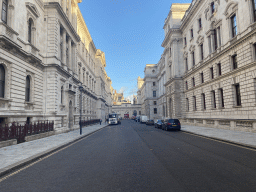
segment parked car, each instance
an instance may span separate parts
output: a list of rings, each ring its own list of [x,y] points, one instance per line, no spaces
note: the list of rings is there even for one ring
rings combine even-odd
[[[155,123],[155,128],[159,128],[162,129],[162,125],[164,122],[164,120],[157,120]]]
[[[140,123],[146,123],[147,119],[148,120],[147,116],[140,116]]]
[[[138,122],[140,122],[140,116],[136,116],[136,117],[135,121]]]
[[[146,125],[154,125],[154,120],[147,120],[146,123]]]
[[[162,129],[167,131],[170,130],[179,130],[181,129],[181,125],[179,120],[177,119],[168,119],[164,120],[164,122],[162,126]]]

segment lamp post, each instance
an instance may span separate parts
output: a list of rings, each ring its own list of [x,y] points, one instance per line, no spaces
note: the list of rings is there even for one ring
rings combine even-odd
[[[79,86],[80,94],[80,124],[79,122],[80,126],[80,135],[82,135],[82,121],[81,123],[82,117],[82,93],[83,87],[81,86]]]

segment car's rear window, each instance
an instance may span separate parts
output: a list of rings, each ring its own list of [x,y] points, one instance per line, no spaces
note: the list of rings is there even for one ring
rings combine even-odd
[[[180,123],[178,119],[170,119],[169,118],[168,123]]]

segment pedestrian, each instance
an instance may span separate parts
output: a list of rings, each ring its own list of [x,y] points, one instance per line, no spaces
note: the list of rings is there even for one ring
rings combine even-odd
[[[100,126],[102,121],[100,118]]]

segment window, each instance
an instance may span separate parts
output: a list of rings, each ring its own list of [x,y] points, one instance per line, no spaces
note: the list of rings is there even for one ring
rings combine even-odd
[[[157,101],[154,101],[154,105],[157,105]]]
[[[211,67],[210,70],[210,75],[211,79],[214,79],[214,74],[213,67]]]
[[[193,76],[192,81],[192,86],[195,87],[195,78]]]
[[[193,35],[193,29],[190,30],[191,36],[191,40],[194,36]]]
[[[213,14],[215,10],[215,6],[213,1],[211,4],[211,10],[212,14]]]
[[[254,0],[252,0],[253,13],[253,17],[255,23],[256,21],[256,1]]]
[[[32,44],[32,30],[33,22],[31,18],[30,18],[28,22],[28,42]]]
[[[171,48],[169,48],[170,58],[171,56],[172,51]]]
[[[2,5],[2,21],[6,24],[7,24],[7,20],[8,8],[8,0],[3,0]]]
[[[153,97],[156,97],[156,91],[153,91]]]
[[[195,56],[194,52],[190,53],[192,54],[192,66],[195,66]]]
[[[5,70],[3,66],[4,65],[0,65],[0,97],[3,98],[4,98],[5,92]]]
[[[236,15],[233,15],[231,18],[231,22],[232,34],[232,38],[236,36],[237,34],[237,26],[236,19]]]
[[[201,55],[201,59],[203,62],[204,57],[203,44],[200,45]]]
[[[254,43],[253,46],[253,59],[255,62],[256,58],[256,43]]]
[[[198,110],[197,109],[196,104],[196,96],[193,96],[194,104],[194,111]]]
[[[188,84],[186,80],[185,85],[187,91],[188,89]]]
[[[221,76],[222,72],[221,71],[221,64],[219,63],[218,62],[217,67],[218,76]]]
[[[154,108],[154,114],[157,114],[157,108]]]
[[[153,82],[153,86],[155,86],[155,82]]]
[[[187,97],[186,100],[187,111],[189,111],[189,99]]]
[[[61,104],[63,104],[63,92],[64,94],[63,85],[61,88]]]
[[[202,96],[202,110],[206,110],[206,105],[205,98],[205,94],[203,92],[201,96]]]
[[[218,46],[217,41],[217,36],[216,29],[214,29],[213,32],[213,40],[214,46],[214,50],[216,50]]]
[[[233,70],[237,68],[237,55],[236,54],[232,56],[232,64]]]
[[[184,41],[185,47],[187,45],[187,41],[185,36]]]
[[[185,58],[185,70],[188,71],[188,60],[189,59]]]
[[[217,29],[218,34],[219,46],[221,46],[221,34],[220,25]]]
[[[201,83],[204,83],[204,78],[203,73],[204,72],[200,73],[201,79]]]
[[[213,89],[212,94],[212,108],[216,108],[216,100],[215,91]]]
[[[219,89],[220,101],[220,108],[224,108],[224,100],[223,89],[221,88]]]
[[[198,21],[199,27],[200,30],[202,27],[202,21],[200,17]]]
[[[28,75],[26,78],[25,96],[25,101],[28,102],[30,101],[30,79]]]
[[[208,43],[209,49],[209,53],[212,53],[211,42],[211,36],[208,36]]]
[[[235,84],[234,86],[235,90],[235,102],[236,106],[241,106],[241,98],[240,89],[240,85],[239,84]]]

